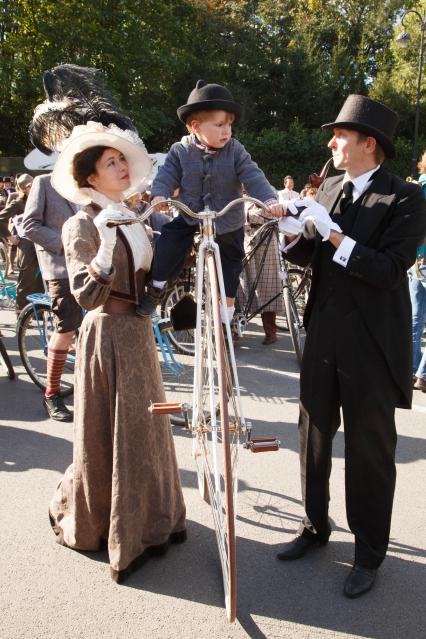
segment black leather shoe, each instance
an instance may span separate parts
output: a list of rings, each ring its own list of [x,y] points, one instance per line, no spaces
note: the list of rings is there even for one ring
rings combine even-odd
[[[66,422],[70,422],[74,419],[72,414],[65,405],[62,398],[59,393],[57,393],[51,396],[43,398],[43,403],[48,413],[49,417],[57,421]]]
[[[146,292],[141,299],[140,304],[136,306],[136,314],[142,317],[150,317],[160,303],[163,299],[165,292],[165,288],[163,289],[158,288],[151,285],[148,285]]]
[[[355,563],[345,583],[344,590],[345,596],[352,599],[359,597],[371,590],[375,582],[377,573],[377,569],[373,569],[365,568]]]
[[[277,554],[277,558],[284,561],[289,560],[293,560],[301,558],[311,550],[325,545],[328,543],[328,539],[317,539],[309,536],[299,535],[292,541],[285,545],[283,550]]]

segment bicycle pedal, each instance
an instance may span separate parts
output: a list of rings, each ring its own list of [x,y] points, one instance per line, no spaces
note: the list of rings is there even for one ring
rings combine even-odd
[[[248,447],[252,453],[279,451],[280,441],[275,437],[260,437],[258,438],[252,438],[248,443]]]
[[[182,414],[183,410],[183,406],[182,403],[174,402],[176,403],[170,402],[171,403],[164,402],[166,403],[151,403],[148,409],[150,413],[154,415],[167,414]]]

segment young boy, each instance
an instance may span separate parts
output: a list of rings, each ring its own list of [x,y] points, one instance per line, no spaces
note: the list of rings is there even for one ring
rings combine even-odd
[[[283,208],[278,204],[273,187],[242,145],[232,135],[232,124],[240,118],[241,108],[227,88],[216,84],[208,84],[199,79],[195,88],[190,94],[187,103],[177,109],[178,118],[185,124],[189,134],[173,145],[167,155],[164,165],[159,169],[152,186],[152,204],[162,203],[179,188],[179,199],[195,212],[202,211],[207,206],[212,210],[218,211],[235,198],[241,197],[243,186],[250,195],[262,201],[271,208],[271,214],[280,217]],[[199,221],[181,213],[174,220],[164,226],[155,248],[151,280],[136,312],[142,316],[150,315],[161,300],[167,280],[179,276],[188,250],[192,245]],[[244,252],[244,208],[242,204],[234,207],[224,216],[216,220],[216,241],[219,246],[223,272],[226,298],[226,307],[223,299],[221,309],[222,321],[231,320],[234,312],[234,300],[238,286]]]

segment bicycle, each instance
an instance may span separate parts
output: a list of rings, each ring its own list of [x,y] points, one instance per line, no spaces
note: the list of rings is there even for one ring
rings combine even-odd
[[[168,206],[174,206],[188,215],[201,221],[201,238],[197,258],[195,296],[197,311],[195,334],[194,377],[192,399],[192,414],[188,404],[179,402],[150,405],[152,414],[183,414],[188,428],[192,436],[192,454],[196,461],[199,492],[202,498],[211,503],[222,570],[226,612],[229,621],[234,621],[236,614],[236,568],[235,511],[238,486],[237,471],[240,438],[244,441],[244,446],[254,452],[278,450],[279,443],[276,437],[262,438],[252,438],[252,423],[244,419],[230,325],[226,323],[223,331],[220,315],[220,300],[225,300],[225,291],[218,244],[214,240],[214,220],[227,213],[233,205],[247,201],[253,202],[267,212],[267,207],[253,198],[237,198],[217,213],[208,209],[196,214],[182,203],[171,199],[167,200]],[[143,222],[156,207],[151,205],[140,217],[111,221],[112,224]]]
[[[233,321],[233,325],[239,336],[243,335],[249,322],[282,295],[288,328],[298,363],[301,364],[303,349],[302,330],[303,312],[310,286],[310,271],[297,268],[289,268],[279,249],[278,224],[277,220],[271,220],[262,225],[251,239],[248,251],[243,261],[243,268],[236,300],[236,310]],[[261,304],[257,303],[257,291],[259,283],[262,279],[267,262],[268,254],[270,250],[276,251],[279,268],[278,276],[281,283],[279,291]]]
[[[169,318],[172,307],[180,301],[184,296],[193,291],[195,283],[194,272],[194,268],[188,267],[184,269],[181,275],[171,286],[168,290],[164,299],[161,305],[161,318]],[[176,330],[172,329],[168,333],[169,338],[175,349],[180,353],[188,355],[194,355],[194,329]]]
[[[16,291],[17,286],[15,282],[8,282],[5,277],[4,273],[0,267],[0,304],[5,307],[11,308],[15,308],[17,294]]]
[[[50,337],[55,330],[54,314],[51,308],[51,297],[47,294],[37,293],[27,296],[28,304],[21,312],[17,321],[17,332],[19,352],[25,369],[31,379],[43,392],[46,388],[47,378],[47,361],[48,345]],[[177,398],[174,381],[179,377],[183,382],[186,372],[185,366],[176,360],[167,334],[162,332],[161,322],[155,314],[152,321],[157,344],[162,357],[160,364],[166,392],[167,399],[173,402]],[[61,397],[72,395],[74,388],[74,378],[75,354],[72,350],[67,356],[61,380]],[[185,426],[184,416],[175,414],[171,418],[172,425]]]
[[[20,355],[26,371],[33,382],[45,392],[47,380],[47,359],[49,339],[55,330],[54,314],[51,308],[51,299],[48,294],[37,293],[26,296],[29,303],[23,309],[18,317],[16,330]],[[63,398],[73,393],[74,386],[73,382],[75,361],[75,353],[70,351],[67,355],[61,380],[61,388],[60,393]]]

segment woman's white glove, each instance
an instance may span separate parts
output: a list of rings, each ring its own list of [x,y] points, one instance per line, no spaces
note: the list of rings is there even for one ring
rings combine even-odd
[[[108,227],[107,225],[109,221],[117,220],[117,215],[121,216],[121,211],[110,204],[106,209],[104,209],[95,217],[94,222],[100,236],[101,242],[98,252],[95,258],[97,264],[101,270],[107,273],[111,271],[113,252],[116,243],[117,233],[117,226]]]

